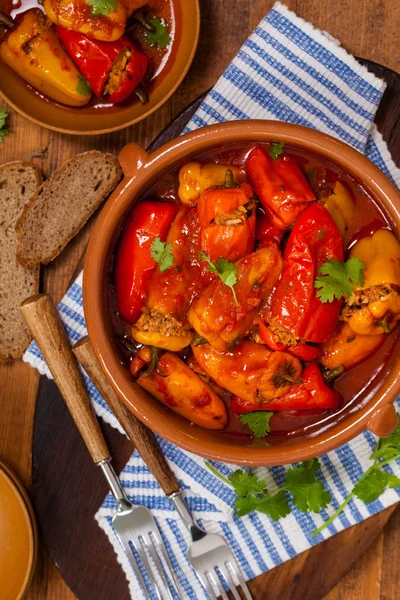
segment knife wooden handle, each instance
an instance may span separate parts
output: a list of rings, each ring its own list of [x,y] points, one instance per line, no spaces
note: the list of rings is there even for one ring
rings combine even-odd
[[[130,411],[119,399],[101,369],[87,336],[75,344],[73,351],[77,359],[82,365],[127,434],[136,447],[145,462],[167,496],[173,493],[178,492],[180,488],[177,480],[160,449],[152,432],[136,417]]]
[[[38,345],[58,387],[77,426],[94,462],[98,463],[110,459],[110,454],[94,412],[80,373],[78,365],[73,354],[66,334],[56,308],[48,295],[40,294],[29,298],[21,304],[20,309],[34,338]]]

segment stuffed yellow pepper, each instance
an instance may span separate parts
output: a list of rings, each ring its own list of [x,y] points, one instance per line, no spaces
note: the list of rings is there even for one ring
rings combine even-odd
[[[72,31],[79,32],[95,39],[107,42],[111,42],[117,40],[124,34],[127,16],[126,10],[123,4],[118,0],[44,0],[43,6],[48,18],[54,23]]]
[[[218,164],[206,164],[202,165],[198,162],[193,161],[186,164],[180,169],[179,176],[179,185],[178,194],[182,203],[188,205],[195,205],[199,199],[201,194],[207,189],[211,187],[224,185],[227,171],[231,172],[234,183],[239,184],[244,181],[244,175],[237,167]]]
[[[299,359],[283,352],[272,352],[263,345],[248,341],[243,341],[231,351],[222,353],[215,350],[208,344],[203,344],[199,346],[192,346],[193,353],[198,364],[220,387],[228,390],[236,396],[248,402],[256,404],[283,396],[287,393],[294,384],[302,383],[301,377],[302,367]]]
[[[51,23],[39,9],[31,9],[22,15],[15,27],[1,44],[0,53],[3,62],[37,90],[53,100],[69,106],[82,106],[88,103],[91,97],[91,92],[89,86],[83,85],[84,81],[79,72],[63,48],[53,28]]]
[[[224,428],[227,424],[227,413],[225,405],[219,396],[191,369],[175,354],[168,352],[161,354],[158,349],[145,347],[141,349],[131,362],[130,370],[139,385],[172,410],[195,424],[208,429],[219,430]]]
[[[341,317],[350,327],[354,332],[365,335],[377,335],[383,333],[389,333],[396,325],[400,318],[400,245],[394,234],[385,229],[380,229],[372,235],[365,237],[358,241],[352,249],[349,257],[358,257],[365,266],[364,271],[364,286],[356,288],[353,294],[346,301]]]

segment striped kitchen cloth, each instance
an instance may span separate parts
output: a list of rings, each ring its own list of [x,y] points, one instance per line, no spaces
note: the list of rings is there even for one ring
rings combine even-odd
[[[367,156],[400,188],[400,175],[373,120],[386,84],[366,70],[329,35],[314,28],[277,2],[244,45],[197,111],[185,131],[228,120],[256,118],[288,121],[312,127],[343,140]],[[332,496],[332,504],[320,514],[303,514],[293,507],[290,515],[277,523],[259,512],[237,519],[233,516],[234,492],[206,469],[202,458],[179,449],[162,438],[158,438],[161,447],[182,485],[189,507],[207,530],[222,534],[228,540],[248,580],[293,557],[337,532],[365,519],[399,500],[399,490],[388,490],[376,502],[366,505],[354,498],[335,522],[313,539],[311,534],[340,504],[370,464],[368,458],[375,441],[368,431],[349,443],[321,457],[321,480]],[[134,503],[146,505],[154,512],[173,565],[179,576],[186,599],[205,600],[207,595],[200,585],[186,558],[188,534],[139,455],[135,453],[130,459],[121,476],[126,493]],[[80,275],[59,305],[60,314],[72,344],[86,334],[82,305],[82,279]],[[135,578],[112,530],[111,518],[116,508],[113,498],[109,494],[95,517],[106,532],[126,573],[132,598],[136,600],[142,597]],[[114,427],[121,429],[106,404],[87,377],[86,382],[97,414]],[[49,377],[49,372],[36,345],[32,342],[23,359]],[[255,469],[256,474],[265,478],[272,485],[281,485],[285,476],[285,467]],[[213,463],[226,477],[235,470],[232,465]],[[400,476],[400,464],[394,464],[393,472]]]

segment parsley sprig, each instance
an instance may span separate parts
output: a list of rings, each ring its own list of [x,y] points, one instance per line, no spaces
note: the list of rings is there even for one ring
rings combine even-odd
[[[335,259],[331,259],[325,262],[319,269],[319,276],[315,280],[314,287],[318,289],[317,296],[323,303],[332,302],[335,298],[339,299],[343,297],[350,297],[354,290],[354,284],[362,286],[364,282],[363,270],[365,266],[359,258],[353,257],[344,262]]]
[[[174,262],[174,257],[172,251],[172,245],[168,243],[162,242],[160,238],[156,237],[151,245],[150,252],[152,258],[158,263],[160,271],[163,272],[170,268]]]
[[[238,306],[238,302],[236,294],[234,287],[237,281],[237,270],[234,264],[223,258],[219,258],[218,261],[214,262],[203,252],[201,250],[198,255],[200,261],[205,261],[209,264],[208,269],[211,272],[216,273],[223,283],[227,286],[231,288],[235,303],[236,306]]]
[[[93,16],[108,16],[109,13],[117,9],[117,4],[116,0],[86,0],[86,3],[92,7],[92,12]]]
[[[272,143],[268,151],[270,156],[273,160],[276,160],[284,151],[284,143],[282,142],[275,142],[273,143]]]
[[[8,117],[8,113],[7,109],[3,108],[0,107],[0,143],[3,143],[5,137],[9,134],[9,130],[5,128],[4,129],[6,118]]]
[[[269,515],[275,522],[291,513],[288,497],[289,493],[293,503],[301,512],[318,512],[327,507],[330,501],[330,492],[324,489],[323,484],[316,478],[316,473],[320,465],[318,459],[311,459],[291,468],[286,473],[286,482],[279,488],[268,490],[266,481],[259,478],[255,475],[237,469],[228,479],[221,475],[209,462],[204,463],[214,474],[226,484],[232,486],[238,496],[235,502],[236,515],[241,517],[254,510]]]
[[[171,42],[171,38],[168,32],[168,28],[166,23],[164,19],[160,20],[156,15],[147,22],[152,26],[154,30],[145,32],[145,38],[148,43],[153,46],[156,46],[161,49],[165,49],[169,44]]]
[[[270,420],[274,413],[269,411],[255,411],[240,415],[240,421],[244,424],[248,426],[256,438],[260,438],[266,436],[270,431]]]
[[[396,488],[400,487],[400,478],[384,470],[383,467],[387,465],[392,461],[400,458],[400,422],[395,431],[388,437],[379,439],[370,457],[373,463],[356,484],[351,492],[344,501],[327,521],[312,533],[313,536],[317,535],[335,520],[349,502],[355,496],[367,504],[377,500],[384,491],[388,488]]]

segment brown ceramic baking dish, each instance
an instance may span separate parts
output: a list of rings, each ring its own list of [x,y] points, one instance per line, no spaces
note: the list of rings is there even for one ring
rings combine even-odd
[[[192,425],[150,396],[133,381],[127,368],[120,363],[114,348],[114,336],[108,292],[108,287],[113,251],[128,210],[152,185],[175,166],[206,151],[247,142],[261,143],[279,140],[292,147],[314,153],[331,161],[362,183],[386,214],[394,233],[400,235],[400,196],[397,190],[377,168],[358,152],[332,137],[301,126],[277,122],[256,120],[234,122],[211,126],[180,137],[149,154],[133,142],[121,151],[119,158],[126,177],[111,196],[98,219],[92,235],[86,256],[83,285],[85,317],[90,338],[95,352],[106,375],[121,399],[136,416],[152,430],[184,449],[209,458],[238,464],[259,465],[274,465],[291,463],[320,455],[346,442],[367,428],[382,437],[392,432],[398,422],[393,403],[400,391],[400,354],[397,346],[382,377],[374,379],[374,385],[361,393],[357,407],[345,412],[337,423],[328,428],[318,430],[310,437],[291,437],[282,443],[264,442],[208,430]]]
[[[149,100],[145,105],[138,101],[131,101],[112,107],[102,108],[100,99],[84,107],[67,107],[48,99],[36,92],[0,60],[0,95],[11,107],[30,120],[41,126],[63,133],[78,135],[93,135],[109,133],[131,126],[145,119],[164,104],[176,90],[186,75],[193,60],[198,41],[200,29],[200,10],[198,0],[175,0],[175,8],[179,15],[179,31],[173,44],[172,53],[166,69],[155,80],[149,90]],[[15,5],[8,0],[0,0],[0,12],[10,14]],[[17,8],[27,10],[37,5],[36,0],[21,0]]]

